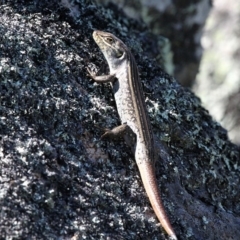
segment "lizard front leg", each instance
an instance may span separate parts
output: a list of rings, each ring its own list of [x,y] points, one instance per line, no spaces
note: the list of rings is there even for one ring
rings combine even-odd
[[[104,75],[98,76],[92,71],[88,68],[87,69],[87,70],[89,74],[90,77],[95,81],[99,83],[106,83],[113,82],[115,78],[115,74]]]

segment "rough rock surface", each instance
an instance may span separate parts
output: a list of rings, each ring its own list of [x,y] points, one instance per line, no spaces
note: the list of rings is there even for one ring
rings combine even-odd
[[[32,1],[12,1],[1,1],[0,10],[0,192],[1,215],[0,220],[0,239],[168,239],[159,226],[147,198],[130,148],[123,141],[117,142],[100,141],[103,128],[117,126],[119,121],[110,87],[94,83],[86,74],[86,67],[90,66],[97,69],[106,63],[91,36],[93,29],[106,30],[115,34],[131,48],[138,64],[149,113],[154,130],[159,155],[156,164],[156,173],[164,204],[179,239],[240,239],[240,185],[239,148],[229,141],[225,130],[209,116],[208,112],[201,107],[199,100],[194,94],[180,86],[174,79],[162,71],[146,54],[152,39],[146,42],[147,29],[137,22],[129,19],[114,7],[103,8],[88,1]]]

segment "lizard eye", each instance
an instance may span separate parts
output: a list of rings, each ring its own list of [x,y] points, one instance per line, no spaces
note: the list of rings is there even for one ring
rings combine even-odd
[[[106,41],[109,43],[113,43],[113,38],[109,37],[106,37]]]

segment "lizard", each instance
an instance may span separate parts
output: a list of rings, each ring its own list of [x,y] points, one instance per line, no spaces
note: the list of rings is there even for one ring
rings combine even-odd
[[[109,75],[98,76],[87,67],[87,71],[92,79],[99,83],[111,83],[117,108],[118,113],[120,117],[122,125],[118,126],[111,130],[107,130],[102,137],[108,136],[112,137],[124,134],[131,129],[130,131],[134,133],[136,140],[134,149],[135,153],[135,160],[137,164],[143,184],[155,213],[163,228],[172,239],[177,240],[177,237],[165,212],[158,187],[154,169],[154,162],[155,158],[154,147],[154,142],[152,130],[144,98],[143,92],[135,59],[126,45],[119,39],[111,33],[95,30],[93,33],[93,38],[103,54],[108,63],[110,71]]]

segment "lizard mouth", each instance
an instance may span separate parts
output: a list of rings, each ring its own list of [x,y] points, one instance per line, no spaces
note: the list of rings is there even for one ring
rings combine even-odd
[[[94,40],[102,51],[103,50],[105,49],[104,46],[105,45],[103,40],[102,39],[103,35],[104,37],[104,33],[98,30],[95,30],[92,35]]]

